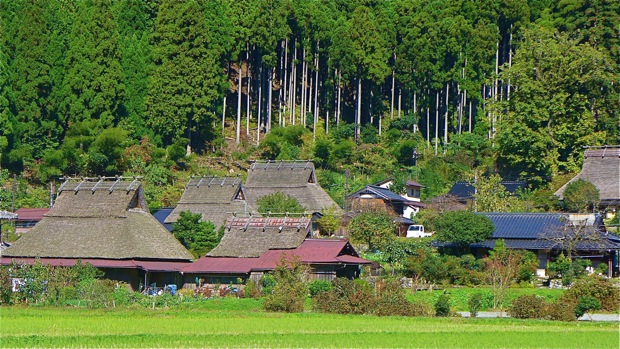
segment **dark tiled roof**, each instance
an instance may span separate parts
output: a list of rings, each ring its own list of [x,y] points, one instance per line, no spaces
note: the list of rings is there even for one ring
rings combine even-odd
[[[470,182],[462,181],[458,181],[453,185],[447,195],[453,196],[458,199],[472,199],[475,192],[474,185]],[[520,189],[526,188],[526,183],[523,181],[501,181],[500,184],[504,186],[507,192],[512,193],[516,193]]]
[[[406,182],[406,186],[420,187],[423,188],[425,187],[421,184],[411,180],[407,180]]]
[[[487,217],[493,222],[495,229],[493,236],[494,239],[536,239],[550,232],[555,231],[566,224],[568,216],[555,213],[480,213]]]
[[[173,227],[173,223],[166,223],[165,221],[166,219],[170,214],[173,210],[173,208],[163,208],[158,210],[153,213],[154,218],[162,224],[167,230],[171,232]]]
[[[377,186],[370,185],[366,185],[365,187],[349,195],[347,198],[358,198],[365,194],[374,196],[374,197],[393,202],[407,202],[407,199],[387,189]]]

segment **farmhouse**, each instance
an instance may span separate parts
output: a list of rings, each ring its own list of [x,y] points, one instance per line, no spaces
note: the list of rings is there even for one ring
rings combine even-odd
[[[251,279],[258,280],[266,272],[272,271],[283,257],[288,258],[299,257],[301,262],[311,267],[311,278],[330,280],[336,277],[359,277],[360,266],[371,263],[360,257],[348,241],[340,239],[310,239],[311,227],[311,219],[303,217],[254,217],[238,218],[234,217],[228,219],[225,226],[225,234],[217,247],[196,262],[182,269],[185,276],[185,287],[191,287],[197,277],[205,283],[213,284],[236,283],[238,279],[244,280]]]
[[[251,208],[247,205],[245,192],[243,184],[239,177],[192,177],[187,184],[184,192],[176,207],[172,211],[166,218],[164,222],[170,224],[177,221],[181,212],[185,211],[189,211],[196,214],[201,214],[203,221],[211,221],[218,228],[222,226],[228,218],[232,217],[237,214],[247,215],[251,212]]]
[[[2,253],[1,263],[6,265],[13,262],[33,264],[37,258],[43,263],[55,266],[72,266],[79,260],[104,270],[106,278],[126,282],[136,291],[142,285],[154,283],[160,285],[171,283],[180,283],[178,270],[189,263],[193,257],[149,212],[144,197],[142,186],[137,178],[117,178],[97,178],[67,179],[59,189],[57,199],[52,209],[44,215],[42,220]]]
[[[307,212],[312,214],[321,212],[326,209],[333,208],[339,213],[343,213],[341,209],[325,191],[320,186],[317,181],[314,164],[309,161],[254,161],[249,169],[245,187],[246,198],[249,206],[257,208],[257,200],[260,198],[276,192],[281,192],[295,198],[305,208]]]
[[[593,268],[602,263],[607,263],[609,276],[618,275],[618,251],[620,251],[620,237],[606,232],[600,215],[588,214],[537,213],[479,213],[488,217],[493,223],[495,227],[492,238],[481,243],[472,245],[481,254],[495,246],[495,242],[500,239],[505,241],[507,248],[528,250],[537,254],[539,261],[537,274],[545,277],[548,261],[552,260],[562,252],[567,253],[567,249],[572,249],[573,258],[585,258],[591,260]]]
[[[609,218],[620,209],[620,146],[606,146],[602,147],[594,147],[586,149],[584,155],[584,160],[581,172],[558,190],[555,195],[563,199],[564,192],[569,184],[580,179],[590,182],[599,190],[600,198],[599,207],[607,212]]]
[[[18,217],[14,220],[15,228],[15,232],[18,236],[22,234],[27,232],[40,221],[42,220],[44,215],[49,211],[49,208],[21,208],[15,211]]]

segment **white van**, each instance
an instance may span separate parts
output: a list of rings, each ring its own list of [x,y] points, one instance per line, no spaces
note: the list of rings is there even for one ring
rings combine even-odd
[[[428,237],[432,236],[432,233],[425,233],[423,225],[412,225],[410,226],[409,226],[406,233],[406,237],[409,238],[415,238]]]

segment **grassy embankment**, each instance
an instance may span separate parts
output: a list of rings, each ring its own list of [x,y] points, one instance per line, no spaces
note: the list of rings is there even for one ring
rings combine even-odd
[[[288,314],[265,313],[261,310],[260,301],[248,299],[224,299],[190,303],[171,309],[111,309],[8,307],[0,307],[0,347],[245,347],[294,347],[298,348],[317,347],[377,348],[382,347],[475,348],[618,348],[618,323],[571,323],[506,319],[428,318],[349,316],[310,313]]]

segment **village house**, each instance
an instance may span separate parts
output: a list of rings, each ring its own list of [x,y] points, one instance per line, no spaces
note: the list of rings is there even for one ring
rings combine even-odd
[[[140,181],[134,177],[99,178],[67,179],[59,189],[55,204],[33,228],[3,252],[0,260],[3,265],[14,263],[34,264],[37,259],[42,263],[57,266],[73,266],[79,259],[83,263],[89,263],[105,272],[105,278],[126,282],[136,291],[142,286],[154,283],[158,286],[174,283],[180,283],[178,270],[189,263],[193,257],[148,211]]]
[[[590,260],[594,269],[601,263],[607,264],[609,277],[619,275],[618,253],[620,249],[620,237],[610,233],[606,232],[601,216],[594,214],[538,213],[479,213],[491,219],[495,227],[492,238],[472,246],[478,256],[486,255],[489,249],[494,247],[497,240],[503,240],[509,249],[518,249],[532,251],[537,255],[539,261],[537,276],[546,276],[549,261],[553,260],[561,253],[567,254],[568,245],[572,245],[573,258],[582,258]]]
[[[246,196],[242,180],[238,177],[219,177],[203,176],[201,177],[192,177],[185,186],[185,190],[177,205],[165,219],[163,223],[171,224],[177,221],[181,212],[186,211],[201,215],[203,221],[211,221],[217,229],[223,225],[227,219],[238,214],[245,216],[253,212],[246,200]]]
[[[371,263],[361,258],[348,241],[341,239],[311,239],[311,219],[304,217],[234,217],[228,219],[225,225],[225,234],[217,247],[194,263],[182,269],[186,287],[195,287],[195,280],[201,280],[199,284],[223,284],[244,282],[250,279],[259,280],[264,273],[274,270],[282,258],[290,259],[296,256],[300,262],[309,266],[311,278],[329,280],[338,277],[354,278],[359,276],[361,266]]]
[[[278,192],[281,192],[294,198],[305,208],[306,212],[313,214],[320,214],[328,209],[332,209],[337,213],[342,214],[342,210],[337,204],[321,187],[317,181],[314,164],[309,161],[254,161],[249,169],[245,187],[246,199],[249,206],[255,208],[259,207],[257,202],[259,198]],[[285,212],[277,212],[281,214]]]
[[[609,220],[620,210],[620,145],[615,146],[591,147],[586,149],[584,153],[584,159],[581,172],[558,190],[554,194],[562,199],[564,192],[569,184],[581,179],[592,183],[599,191],[600,196],[599,209],[606,214]]]
[[[20,208],[15,211],[18,217],[14,220],[15,232],[17,236],[27,232],[38,223],[49,210],[49,208]]]

